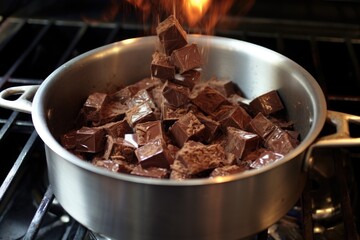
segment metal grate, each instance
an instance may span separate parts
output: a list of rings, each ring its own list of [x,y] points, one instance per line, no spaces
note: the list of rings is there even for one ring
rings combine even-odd
[[[240,19],[229,16],[221,22],[216,30],[216,35],[244,40],[261,45],[281,53],[297,62],[310,72],[318,81],[326,94],[330,109],[360,115],[360,25],[327,24],[323,23],[247,18]],[[19,238],[32,239],[50,239],[55,232],[60,233],[62,239],[82,239],[90,237],[88,231],[64,212],[54,198],[51,188],[47,183],[44,151],[42,143],[33,128],[30,115],[3,109],[0,112],[0,149],[2,166],[0,170],[1,185],[0,190],[0,233],[17,234]],[[141,25],[121,23],[94,24],[79,22],[21,18],[7,18],[0,23],[0,89],[21,85],[40,84],[54,70],[69,59],[94,48],[123,39],[148,35]],[[340,189],[344,189],[342,200],[347,239],[354,239],[357,234],[352,213],[347,180],[343,162],[346,162],[343,155],[336,162],[339,171],[338,177]],[[311,182],[309,181],[302,198],[303,214],[303,231],[304,239],[314,239],[311,203]],[[19,214],[21,218],[21,227],[15,230],[10,226]],[[267,239],[266,232],[258,235],[258,239]],[[225,28],[231,23],[237,25],[236,29]],[[31,205],[30,210],[24,210],[23,204]],[[352,158],[360,158],[358,154],[352,154]]]

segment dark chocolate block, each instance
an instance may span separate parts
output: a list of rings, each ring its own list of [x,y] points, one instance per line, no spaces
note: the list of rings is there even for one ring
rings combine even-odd
[[[100,112],[101,110],[108,101],[109,99],[107,94],[103,93],[96,92],[91,94],[90,94],[83,105],[83,112],[87,121],[91,122],[96,121],[94,122],[99,121],[100,117]]]
[[[297,140],[292,138],[286,131],[278,127],[276,127],[267,138],[265,142],[265,147],[277,153],[284,155],[288,153],[294,149],[298,144]]]
[[[195,113],[196,116],[203,125],[204,123],[205,128],[202,139],[204,139],[205,142],[209,143],[215,138],[221,134],[220,131],[220,123],[200,113]]]
[[[151,141],[142,146],[135,150],[135,154],[137,158],[139,163],[142,167],[143,168],[155,167],[164,168],[170,168],[170,164],[172,164],[174,160],[170,153],[164,140],[162,139],[155,139]]]
[[[95,126],[100,126],[110,122],[117,121],[123,118],[128,108],[127,106],[115,101],[110,101],[101,108],[97,118],[92,119],[92,125]]]
[[[80,152],[95,153],[102,151],[104,149],[105,141],[105,132],[102,128],[98,128],[82,127],[82,128],[76,131],[76,151]]]
[[[228,97],[235,93],[235,87],[233,82],[229,80],[223,80],[215,79],[215,78],[208,81],[209,86],[221,93],[223,96]]]
[[[147,91],[148,90],[140,90],[132,97],[126,101],[126,104],[129,109],[135,107],[135,106],[139,106],[145,103],[148,103],[151,108],[154,109],[155,107],[155,105],[153,101],[151,96],[150,95]]]
[[[176,154],[176,159],[182,163],[186,169],[186,173],[191,175],[200,173],[206,170],[212,169],[224,165],[227,157],[225,152],[222,146],[218,144],[206,145],[197,142],[191,141],[187,141],[184,145]]]
[[[209,87],[204,87],[192,101],[195,105],[201,109],[201,110],[210,115],[214,113],[216,109],[217,109],[222,105],[227,105],[231,103],[221,94],[217,91]]]
[[[256,159],[250,164],[250,168],[256,168],[254,169],[260,168],[263,166],[281,159],[284,157],[282,154],[277,153],[267,150],[266,150],[262,152],[257,159]]]
[[[75,149],[76,145],[76,130],[72,130],[64,134],[60,137],[60,141],[63,147],[69,150],[71,149]]]
[[[185,87],[171,83],[167,81],[164,85],[162,91],[163,96],[167,101],[167,103],[175,107],[179,107],[189,102],[190,101],[189,96],[190,90],[186,87]]]
[[[114,138],[120,137],[124,138],[125,134],[130,133],[132,133],[132,129],[131,128],[125,119],[122,119],[124,120],[113,122],[112,122],[105,124],[102,126],[100,127],[103,128],[106,132],[106,134]]]
[[[201,123],[197,117],[191,112],[186,113],[188,114],[182,116],[171,126],[169,130],[171,133],[176,143],[179,147],[183,146],[186,141],[191,140],[197,140],[201,139],[203,132],[205,129],[205,125]]]
[[[225,132],[227,127],[232,127],[244,130],[247,126],[250,123],[251,119],[250,115],[241,107],[239,106],[234,106],[227,105],[223,106],[216,112],[215,119],[218,120],[221,125],[222,128]]]
[[[125,161],[117,160],[113,160],[107,159],[109,160],[95,160],[91,162],[96,166],[101,167],[113,172],[124,173],[130,173],[136,165],[129,163]]]
[[[256,134],[244,131],[236,128],[231,127],[227,127],[227,139],[225,147],[224,147],[226,151],[234,154],[237,159],[241,159],[242,158],[251,152],[257,150],[260,144],[260,137]]]
[[[226,166],[218,167],[213,170],[210,175],[211,178],[216,177],[222,176],[226,176],[243,172],[249,169],[243,166],[233,165],[228,165]]]
[[[188,44],[187,40],[187,36],[186,33],[181,26],[176,18],[172,15],[162,22],[160,22],[156,29],[156,32],[159,38],[161,44],[166,55],[170,56],[172,52],[176,49],[178,49],[183,47]]]
[[[146,102],[138,106],[136,106],[126,111],[126,119],[130,126],[133,127],[138,123],[141,122],[151,121],[156,120],[154,113],[150,105]]]
[[[248,126],[248,130],[257,134],[261,137],[261,138],[266,139],[269,135],[276,127],[271,121],[260,112],[251,120]]]
[[[279,112],[279,111],[284,109],[284,107],[280,98],[276,90],[273,90],[257,97],[250,102],[250,105],[255,112],[261,112],[265,115],[267,116],[274,113]]]
[[[154,167],[144,168],[140,165],[137,165],[131,172],[130,174],[138,176],[154,178],[162,179],[166,179],[169,178],[169,170],[165,168],[160,168]]]
[[[158,78],[164,80],[173,79],[175,76],[175,66],[171,63],[166,55],[158,52],[156,52],[152,55],[153,59],[151,65],[151,76],[155,78]]]
[[[164,102],[161,108],[162,116],[163,121],[167,123],[168,122],[174,123],[177,120],[188,112],[189,108],[186,106],[179,107],[175,107],[170,105],[166,102]]]
[[[108,135],[106,143],[103,158],[105,159],[118,160],[125,161],[131,163],[135,162],[134,156],[135,146],[134,146],[123,138],[114,138]]]
[[[189,44],[181,48],[174,50],[171,55],[171,60],[181,74],[192,69],[201,67],[202,63],[201,56],[198,49],[196,44]]]
[[[138,92],[138,91],[142,90],[146,90],[150,92],[152,89],[158,86],[162,85],[162,81],[159,79],[155,78],[147,77],[133,84],[132,83],[132,88]]]
[[[197,84],[200,82],[200,77],[201,75],[199,71],[195,70],[190,70],[180,74],[175,74],[175,78],[170,81],[174,82],[176,84],[184,86],[189,88],[190,89],[191,89]]]
[[[142,123],[138,123],[135,128],[135,132],[137,137],[137,142],[139,145],[143,145],[155,139],[159,138],[164,139],[164,135],[162,123],[162,122],[158,120],[156,121],[151,121]]]

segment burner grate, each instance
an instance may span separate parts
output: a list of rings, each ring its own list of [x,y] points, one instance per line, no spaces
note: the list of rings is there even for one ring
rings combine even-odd
[[[315,23],[299,21],[283,21],[272,19],[245,18],[240,20],[229,17],[220,22],[215,34],[256,43],[281,53],[296,61],[311,73],[322,87],[327,97],[329,109],[360,115],[360,25]],[[16,234],[27,239],[45,239],[60,234],[63,239],[91,239],[91,233],[69,216],[54,199],[51,188],[47,183],[44,151],[42,143],[35,132],[29,114],[0,109],[0,151],[6,154],[2,158],[3,166],[0,171],[1,182],[0,193],[0,234]],[[113,42],[128,38],[149,35],[149,28],[135,24],[121,23],[88,23],[76,21],[18,18],[8,18],[0,22],[0,89],[21,85],[39,84],[56,68],[73,57],[92,49]],[[343,190],[341,201],[344,225],[347,239],[357,239],[358,230],[353,220],[352,205],[348,186],[347,171],[343,162],[349,162],[348,153],[356,160],[350,162],[360,161],[359,154],[341,150],[336,165],[339,188]],[[308,180],[308,184],[301,200],[303,211],[303,239],[318,239],[313,230],[314,226],[312,203],[312,182]],[[267,230],[257,235],[257,239],[268,239]],[[237,22],[236,30],[227,28],[229,22]],[[22,223],[15,229],[9,227],[10,223]],[[17,206],[17,202],[24,202],[31,207]],[[18,208],[23,215],[16,219],[20,213]]]

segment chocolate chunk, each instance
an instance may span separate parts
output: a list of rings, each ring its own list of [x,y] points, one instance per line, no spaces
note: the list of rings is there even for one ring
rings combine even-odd
[[[135,134],[125,134],[124,139],[128,142],[130,143],[134,146],[136,147],[134,148],[138,148],[137,135]]]
[[[163,87],[162,92],[162,93],[164,97],[167,101],[167,103],[175,107],[179,107],[189,102],[189,95],[190,91],[188,88],[181,86],[168,82],[166,82]]]
[[[224,147],[226,151],[234,154],[237,159],[241,159],[242,158],[259,147],[260,141],[260,137],[256,134],[248,132],[235,128],[231,127],[227,127],[227,139],[225,147]]]
[[[284,107],[280,98],[276,90],[273,90],[257,97],[250,102],[250,105],[255,112],[261,112],[265,115],[267,116],[269,115],[277,112],[284,109]]]
[[[74,149],[76,146],[76,130],[72,130],[64,134],[60,137],[60,141],[63,147],[69,150],[72,149]]]
[[[154,88],[158,86],[162,85],[162,81],[161,80],[156,78],[152,78],[148,77],[149,78],[145,78],[137,82],[132,85],[135,90],[137,87],[136,93],[141,90],[147,90],[149,92]]]
[[[191,140],[198,140],[201,138],[202,134],[205,129],[205,125],[201,123],[197,117],[191,112],[186,113],[188,114],[182,116],[171,126],[169,130],[171,133],[175,141],[178,146],[183,146],[186,141]]]
[[[211,178],[216,177],[222,176],[226,176],[243,172],[249,169],[243,166],[233,165],[228,165],[226,166],[218,167],[213,170],[210,175]]]
[[[206,145],[197,142],[191,141],[187,141],[184,145],[176,154],[176,159],[182,163],[186,169],[186,173],[191,175],[200,173],[206,170],[215,168],[223,165],[227,157],[223,148],[223,147],[218,144]]]
[[[251,120],[248,126],[248,130],[257,134],[261,137],[261,138],[266,139],[269,135],[276,127],[271,121],[260,112]]]
[[[172,122],[172,124],[182,116],[186,114],[188,112],[189,108],[186,106],[179,107],[175,107],[170,105],[166,102],[164,102],[161,108],[162,116],[163,121],[167,123],[168,122]]]
[[[215,79],[215,78],[208,81],[209,86],[221,93],[223,96],[228,97],[235,93],[235,87],[233,82],[229,80],[223,80]]]
[[[106,143],[103,158],[106,159],[117,160],[126,161],[130,163],[134,162],[135,160],[134,156],[135,146],[134,146],[123,138],[114,138],[108,135]]]
[[[113,137],[114,138],[120,137],[124,138],[125,134],[130,133],[132,133],[132,130],[129,125],[125,119],[122,119],[124,120],[113,122],[112,122],[105,124],[102,126],[100,127],[103,128],[106,132],[106,134]]]
[[[109,160],[98,160],[91,162],[96,166],[101,167],[111,171],[113,172],[124,173],[130,173],[136,165],[129,163],[125,161],[117,160],[113,160],[107,159]]]
[[[170,174],[170,179],[178,180],[182,180],[192,178],[192,176],[191,175],[187,173],[187,169],[181,161],[175,159],[172,165],[171,166],[171,170],[172,170]]]
[[[221,105],[227,105],[231,103],[222,95],[217,91],[209,87],[204,87],[206,88],[202,89],[194,99],[192,99],[192,102],[203,111],[208,114],[210,115],[214,113]]]
[[[176,49],[178,49],[183,47],[188,44],[187,40],[187,36],[186,33],[181,26],[176,18],[172,15],[162,22],[159,23],[156,29],[156,32],[158,36],[165,53],[169,56],[170,56],[172,52]]]
[[[128,99],[129,99],[137,93],[138,90],[137,87],[135,91],[131,86],[127,86],[127,87],[121,89],[115,92],[108,96],[114,101],[116,101],[122,103],[120,104],[125,104]]]
[[[92,119],[92,125],[95,126],[100,126],[110,122],[119,120],[123,118],[128,108],[127,106],[115,101],[110,101],[101,108],[97,118]]]
[[[174,159],[172,157],[170,153],[164,140],[162,138],[160,139],[155,139],[149,142],[135,150],[135,153],[139,163],[142,167],[143,168],[155,167],[164,168],[170,168],[170,164],[172,164]]]
[[[140,90],[132,97],[126,101],[126,105],[127,105],[129,109],[134,107],[139,106],[145,103],[148,103],[151,108],[154,109],[155,107],[155,105],[150,95],[147,91],[148,90]]]
[[[144,122],[149,121],[156,120],[153,110],[152,110],[150,105],[146,102],[138,106],[136,106],[126,111],[126,119],[130,126],[133,127],[138,123],[140,122]]]
[[[175,76],[175,67],[170,61],[166,55],[158,52],[155,52],[152,57],[151,70],[151,76],[155,78],[163,79],[164,80],[173,79]]]
[[[250,165],[251,168],[255,168],[256,169],[266,165],[270,163],[274,162],[283,158],[283,155],[278,153],[273,152],[268,150],[266,150],[262,152],[257,159],[253,161]]]
[[[198,49],[196,44],[189,44],[181,48],[174,50],[171,55],[171,60],[176,67],[179,71],[181,73],[183,73],[192,69],[201,67],[202,63],[201,60],[201,56]]]
[[[142,123],[138,123],[135,128],[135,132],[137,137],[137,142],[139,145],[143,145],[155,139],[159,138],[164,139],[164,135],[162,123],[162,122],[158,120],[156,121],[151,121]]]
[[[220,134],[220,123],[200,113],[197,113],[196,116],[203,125],[204,123],[205,128],[202,139],[204,139],[205,142],[209,143]]]
[[[233,127],[244,130],[247,126],[250,123],[251,119],[250,115],[241,107],[239,106],[235,106],[225,105],[220,108],[217,112],[215,116],[216,120],[218,120],[222,127],[225,131],[227,127]]]
[[[108,101],[108,94],[96,92],[89,95],[84,104],[82,110],[83,108],[83,114],[85,114],[85,118],[89,121],[91,122],[95,121],[96,122],[100,120],[100,112],[101,110]]]
[[[288,153],[294,149],[298,144],[297,140],[292,138],[286,131],[278,127],[276,127],[267,138],[265,142],[265,147],[277,153],[284,155]]]
[[[101,151],[104,149],[105,141],[105,132],[102,128],[98,128],[82,127],[82,128],[76,131],[76,151],[81,152],[96,153]]]
[[[137,165],[131,172],[130,174],[138,176],[154,178],[163,179],[169,178],[169,170],[165,168],[149,167],[151,168],[144,168],[140,165]]]
[[[191,89],[197,84],[200,82],[200,77],[201,75],[199,71],[195,70],[190,70],[180,74],[175,74],[175,78],[170,80],[176,84],[184,86],[189,88],[190,89]]]

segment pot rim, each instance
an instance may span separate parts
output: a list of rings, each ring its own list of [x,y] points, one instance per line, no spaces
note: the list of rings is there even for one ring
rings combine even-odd
[[[49,84],[63,71],[70,67],[76,62],[94,55],[99,54],[131,44],[142,44],[143,41],[147,41],[157,36],[151,36],[128,39],[99,47],[84,53],[70,60],[59,67],[48,76],[40,86],[35,95],[32,106],[32,117],[35,128],[40,137],[48,148],[49,148],[65,160],[85,170],[108,177],[131,182],[155,185],[172,186],[183,186],[206,185],[230,182],[250,177],[261,174],[286,163],[304,153],[315,140],[323,127],[326,119],[327,108],[324,94],[316,81],[311,74],[298,64],[292,60],[274,51],[258,45],[240,40],[223,37],[202,35],[188,34],[190,40],[198,39],[202,39],[214,41],[223,41],[225,40],[229,42],[228,46],[224,46],[224,48],[240,48],[246,47],[250,51],[254,50],[263,54],[278,58],[298,71],[306,81],[300,82],[308,89],[315,94],[308,95],[312,98],[311,103],[319,105],[317,107],[320,111],[313,113],[313,119],[311,119],[311,126],[307,135],[296,148],[281,159],[258,169],[254,169],[247,171],[227,176],[212,178],[188,179],[181,181],[177,180],[149,178],[122,173],[115,173],[105,169],[96,166],[77,157],[65,149],[61,145],[50,132],[47,123],[47,117],[48,113],[43,108],[42,100],[47,91]]]

